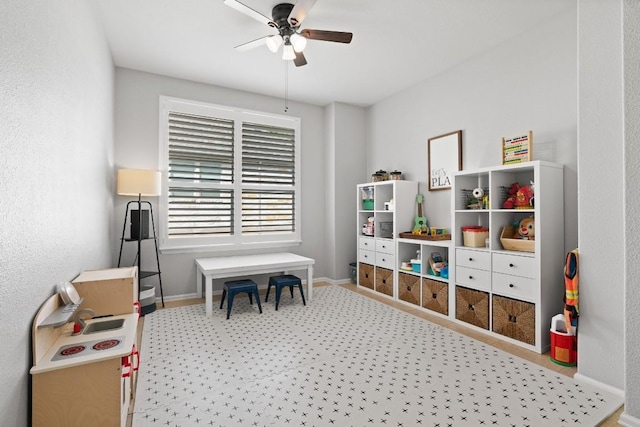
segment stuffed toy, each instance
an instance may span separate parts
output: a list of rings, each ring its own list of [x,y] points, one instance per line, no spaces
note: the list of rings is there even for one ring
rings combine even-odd
[[[513,237],[514,238],[526,240],[534,240],[535,236],[535,222],[533,217],[527,217],[529,218],[524,218],[520,221],[517,229]]]
[[[527,185],[529,186],[523,186],[518,189],[516,193],[514,204],[516,209],[532,209],[531,201],[534,196],[533,186]]]
[[[504,203],[503,204],[503,208],[506,209],[514,209],[515,207],[516,197],[517,193],[520,188],[520,187],[518,182],[514,182],[507,190],[507,197]]]

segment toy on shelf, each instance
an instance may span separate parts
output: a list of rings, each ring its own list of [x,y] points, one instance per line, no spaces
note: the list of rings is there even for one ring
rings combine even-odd
[[[535,240],[535,221],[533,217],[522,218],[519,223],[517,229],[514,233],[513,238],[525,240]]]
[[[507,190],[507,197],[503,204],[503,209],[532,209],[534,205],[534,184],[532,180],[529,185],[522,186],[517,182],[512,183],[510,187]]]
[[[432,252],[429,261],[429,273],[436,276],[440,276],[442,269],[446,267],[447,263],[443,261],[442,257],[439,252]]]
[[[505,209],[512,209],[515,207],[516,195],[520,187],[519,182],[515,182],[511,184],[511,186],[506,190],[507,194],[507,197],[502,206]]]
[[[489,209],[489,189],[487,188],[478,187],[472,190],[461,189],[464,202],[465,209],[477,210],[482,209]]]
[[[417,235],[428,234],[429,227],[428,224],[427,219],[423,214],[422,208],[423,196],[419,193],[416,198],[418,212],[414,222],[414,227],[412,231],[412,235]]]
[[[367,236],[374,236],[375,226],[375,221],[373,215],[372,217],[368,217],[367,223],[363,224],[363,228],[362,233]]]

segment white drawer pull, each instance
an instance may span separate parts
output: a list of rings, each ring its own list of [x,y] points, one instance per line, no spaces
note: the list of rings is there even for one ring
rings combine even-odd
[[[510,262],[509,267],[514,267],[514,265],[515,264],[511,263]]]
[[[516,285],[513,284],[509,284],[509,287],[512,288]]]

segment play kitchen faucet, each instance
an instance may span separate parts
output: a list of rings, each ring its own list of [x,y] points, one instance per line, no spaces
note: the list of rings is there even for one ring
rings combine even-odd
[[[91,309],[85,308],[76,313],[74,317],[74,324],[73,335],[81,334],[84,329],[86,325],[85,320],[89,320],[95,316],[95,312]],[[87,314],[90,316],[86,318],[88,319],[83,319],[83,314]]]

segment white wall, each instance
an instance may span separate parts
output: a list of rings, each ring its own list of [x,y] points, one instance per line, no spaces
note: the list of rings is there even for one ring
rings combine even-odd
[[[346,279],[352,274],[348,264],[356,261],[356,238],[357,233],[356,220],[356,185],[366,180],[366,172],[364,160],[366,149],[366,109],[341,103],[334,103],[326,107],[326,115],[325,119],[327,160],[325,205],[327,222],[327,249],[325,256],[329,265],[329,277],[336,279]]]
[[[625,388],[626,399],[624,417],[635,417],[635,425],[640,427],[640,363],[637,362],[640,351],[640,311],[637,306],[640,299],[640,248],[637,243],[637,233],[634,231],[640,229],[640,198],[636,187],[640,181],[640,156],[637,149],[640,144],[640,3],[636,0],[625,0],[623,5],[624,65],[624,78],[625,108],[624,112],[625,122],[624,136],[625,178],[625,219],[624,228],[631,231],[625,234],[626,265],[625,280]]]
[[[580,266],[579,303],[580,312],[578,350],[578,377],[606,384],[620,390],[624,390],[624,350],[625,265],[624,238],[624,183],[622,29],[621,1],[584,0],[579,2],[578,11],[579,100],[578,143],[579,186],[578,190]],[[607,268],[601,268],[604,260]]]
[[[576,68],[576,10],[573,9],[506,43],[371,107],[368,119],[367,167],[370,173],[380,168],[401,170],[407,179],[419,181],[421,191],[425,196],[425,211],[431,225],[450,227],[450,190],[429,192],[427,185],[427,139],[459,129],[463,130],[463,170],[500,164],[500,138],[533,129],[533,158],[565,164],[565,246],[568,251],[577,245],[576,172],[577,73]]]
[[[0,317],[2,344],[0,355],[0,426],[28,426],[30,400],[29,390],[31,359],[31,322],[41,304],[53,294],[56,281],[71,280],[83,270],[110,267],[112,258],[113,164],[112,128],[113,112],[113,65],[97,18],[90,2],[79,0],[44,2],[3,0],[0,18],[0,90],[2,101],[0,108]]]
[[[159,96],[163,95],[284,115],[284,100],[245,92],[116,67],[115,163],[117,168],[158,169],[159,135]],[[325,178],[324,124],[324,108],[296,102],[289,102],[288,115],[301,118],[302,142],[302,245],[284,249],[316,259],[314,275],[320,278],[328,273],[325,258],[325,212],[323,207]],[[171,297],[195,294],[196,288],[195,258],[226,255],[219,252],[165,255],[161,253],[160,260],[164,295]],[[116,214],[112,226],[118,230],[111,238],[118,250],[127,198],[119,196],[116,201]],[[154,265],[153,246],[149,241],[149,245],[143,248],[143,268]],[[135,249],[132,244],[124,254],[124,259],[133,262]],[[214,290],[221,290],[221,281],[214,281]],[[157,284],[157,276],[142,283]],[[154,205],[157,222],[157,199],[150,199]],[[118,255],[116,250],[113,255],[116,263]]]

